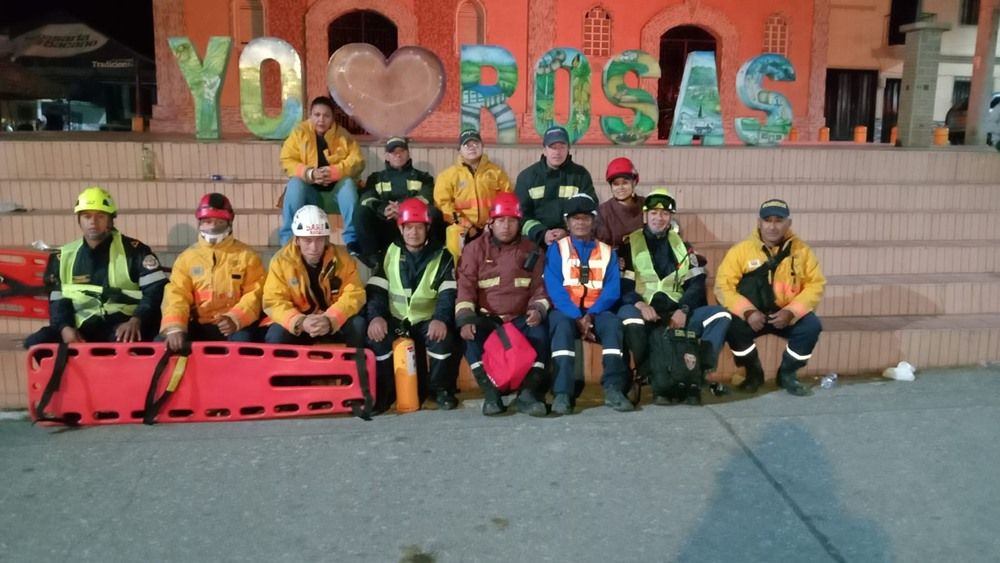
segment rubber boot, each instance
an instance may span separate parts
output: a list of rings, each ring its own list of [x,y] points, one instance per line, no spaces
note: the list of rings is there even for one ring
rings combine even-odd
[[[746,376],[743,382],[738,385],[739,389],[748,393],[755,393],[764,384],[764,373],[760,361],[758,352],[755,348],[751,353],[744,357],[736,359],[736,363],[745,368]]]
[[[813,394],[811,389],[802,384],[797,378],[797,369],[805,364],[803,361],[791,359],[786,353],[779,368],[776,381],[779,387],[783,388],[790,394],[794,396],[809,396]]]
[[[495,386],[489,378],[481,365],[471,370],[473,377],[483,392],[484,396],[484,401],[481,413],[485,416],[495,416],[503,413],[507,410],[502,401],[500,394]]]

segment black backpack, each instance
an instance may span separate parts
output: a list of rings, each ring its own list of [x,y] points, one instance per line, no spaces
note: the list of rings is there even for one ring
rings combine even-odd
[[[711,344],[698,338],[693,331],[669,328],[652,330],[649,335],[650,365],[650,384],[655,395],[670,396],[681,386],[702,386],[704,382],[704,372],[707,366],[712,366],[713,354]]]

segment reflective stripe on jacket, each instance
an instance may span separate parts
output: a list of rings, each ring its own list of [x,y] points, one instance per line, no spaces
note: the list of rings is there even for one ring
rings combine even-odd
[[[789,231],[783,244],[791,245],[790,255],[779,264],[772,277],[772,286],[777,307],[793,312],[795,321],[815,309],[823,295],[826,281],[814,252],[808,245]],[[749,238],[735,245],[728,250],[717,272],[715,291],[718,302],[741,319],[747,311],[754,308],[751,301],[737,291],[737,287],[743,275],[765,265],[769,255],[756,227]],[[776,250],[771,255],[777,254]]]
[[[484,153],[474,173],[458,155],[455,165],[446,169],[439,174],[434,186],[434,204],[441,210],[446,222],[481,229],[489,222],[489,209],[497,193],[513,191],[509,177],[499,166],[491,162]]]
[[[298,124],[285,141],[280,152],[280,162],[288,177],[297,177],[308,182],[304,172],[309,168],[318,167],[318,154],[316,140],[316,132],[309,119]],[[358,179],[365,166],[365,162],[358,143],[345,129],[334,123],[324,136],[328,148],[324,153],[330,166],[336,168],[340,174],[339,178],[352,177]]]
[[[190,318],[201,324],[215,323],[222,314],[229,317],[242,329],[259,319],[265,274],[261,260],[253,249],[230,235],[218,244],[212,245],[202,240],[182,252],[173,265],[169,283],[165,290],[162,308],[161,332],[173,329],[187,330]]]
[[[398,320],[408,320],[413,325],[431,319],[435,311],[438,289],[433,287],[434,281],[437,277],[442,261],[444,251],[439,251],[438,256],[432,259],[425,269],[416,289],[404,288],[399,265],[400,261],[400,246],[393,244],[388,248],[384,261],[385,271],[388,279],[389,307],[391,315]]]
[[[559,240],[557,244],[562,261],[563,284],[573,302],[583,309],[590,308],[599,297],[603,288],[603,282],[611,257],[611,247],[598,240],[584,264],[571,241],[571,237],[566,236]]]
[[[271,259],[264,287],[263,298],[264,312],[275,322],[294,334],[298,318],[307,314],[322,313],[331,319],[335,328],[339,330],[349,318],[360,313],[366,301],[366,294],[354,261],[344,247],[328,244],[321,261],[320,274],[320,290],[329,304],[325,311],[316,310],[316,306],[311,300],[310,279],[301,253],[294,238]]]
[[[635,270],[635,291],[641,295],[645,303],[651,304],[656,293],[665,293],[673,302],[679,302],[683,294],[683,283],[686,279],[690,268],[689,252],[683,240],[674,231],[668,231],[667,237],[675,259],[678,265],[677,269],[661,279],[657,273],[647,245],[644,230],[640,229],[632,233],[628,237],[631,252],[632,264]]]
[[[108,315],[121,312],[132,317],[142,296],[139,284],[131,279],[127,260],[121,236],[118,231],[112,231],[108,269],[108,287],[112,292],[107,292],[104,287],[90,284],[73,283],[73,268],[76,261],[77,254],[84,243],[83,239],[76,240],[62,247],[60,254],[60,281],[62,297],[72,301],[74,309],[76,326],[80,327],[86,320],[95,315]],[[119,291],[122,295],[116,296]]]

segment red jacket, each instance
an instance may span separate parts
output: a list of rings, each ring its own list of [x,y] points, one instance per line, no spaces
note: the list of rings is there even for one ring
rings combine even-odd
[[[542,279],[545,263],[545,254],[539,250],[532,270],[524,270],[525,260],[538,247],[523,236],[508,244],[500,244],[489,231],[477,238],[464,247],[458,271],[458,290],[456,308],[456,324],[465,324],[476,314],[500,315],[505,321],[518,316],[525,315],[530,307],[536,308],[544,317],[550,306]]]

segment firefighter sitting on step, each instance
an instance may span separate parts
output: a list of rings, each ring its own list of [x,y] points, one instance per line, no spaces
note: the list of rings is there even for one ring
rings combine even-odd
[[[355,218],[362,258],[370,268],[380,261],[390,243],[400,237],[396,224],[399,205],[404,200],[415,197],[431,205],[434,189],[434,178],[428,173],[413,167],[407,139],[400,137],[391,137],[385,145],[385,168],[370,175],[367,180]],[[444,227],[440,211],[431,207],[432,227],[431,239],[444,240]]]
[[[393,370],[393,343],[397,336],[407,336],[415,342],[419,397],[421,403],[428,394],[433,394],[440,409],[451,410],[457,406],[456,391],[457,363],[451,354],[455,345],[454,324],[456,286],[453,258],[438,241],[428,240],[431,218],[427,204],[415,197],[400,203],[397,221],[402,240],[390,244],[381,263],[377,265],[367,284],[369,325],[367,330],[368,344],[376,356],[377,384],[376,412],[385,412],[396,400]]]
[[[219,341],[250,342],[255,340],[261,309],[261,302],[265,275],[261,259],[254,250],[233,236],[234,210],[228,198],[219,193],[210,193],[202,197],[195,212],[200,240],[180,254],[173,265],[169,283],[164,293],[160,336],[171,350],[179,352],[185,341]]]
[[[724,343],[731,316],[723,307],[707,305],[706,288],[706,273],[693,249],[670,227],[677,205],[669,192],[663,188],[652,191],[645,199],[643,205],[645,226],[627,236],[621,250],[624,265],[622,277],[622,304],[617,315],[622,319],[626,343],[633,356],[640,378],[652,384],[655,404],[662,405],[685,399],[689,404],[700,404],[700,386],[678,383],[676,388],[668,388],[663,379],[667,366],[651,366],[649,333],[666,328],[690,330],[698,337],[711,343],[714,363],[701,367],[707,371],[716,368],[718,355]]]
[[[797,370],[806,365],[818,340],[822,327],[819,319],[813,311],[823,296],[826,281],[816,256],[810,247],[790,230],[792,221],[787,203],[779,199],[771,199],[761,204],[757,226],[750,237],[729,249],[717,272],[716,299],[734,315],[726,338],[737,366],[746,368],[746,378],[739,388],[753,394],[764,383],[764,374],[754,340],[761,334],[775,334],[788,340],[777,375],[777,384],[791,394],[798,396],[810,395],[812,391],[797,380]]]
[[[263,291],[263,309],[272,322],[265,335],[265,342],[280,344],[342,343],[355,348],[364,348],[364,317],[365,291],[354,260],[344,247],[330,243],[331,229],[326,211],[314,205],[305,205],[294,214],[291,226],[294,237],[271,260]]]
[[[577,392],[574,375],[575,341],[580,338],[601,343],[603,372],[601,382],[604,389],[605,404],[622,413],[635,409],[624,393],[627,373],[622,351],[623,336],[621,322],[611,310],[620,298],[620,270],[616,252],[608,245],[595,239],[593,231],[597,205],[593,198],[585,194],[579,194],[567,199],[564,205],[565,221],[569,234],[548,247],[544,282],[553,306],[548,318],[555,372],[552,411],[556,414],[572,414]]]
[[[512,191],[510,179],[502,168],[489,160],[484,151],[484,144],[478,131],[468,129],[461,132],[459,138],[458,155],[454,164],[439,174],[434,185],[434,203],[441,211],[448,224],[446,246],[456,260],[460,258],[462,246],[479,236],[490,219],[489,212],[492,201],[497,194]]]
[[[59,253],[52,256],[47,266],[46,281],[51,288],[49,313],[50,324],[24,339],[25,348],[41,343],[112,342],[151,341],[157,333],[160,320],[160,306],[167,277],[156,256],[146,244],[121,234],[113,225],[118,210],[110,194],[101,187],[86,188],[79,196],[74,209],[83,237],[63,246]]]
[[[546,406],[538,397],[544,397],[547,379],[545,362],[549,356],[548,332],[545,320],[549,307],[542,276],[545,262],[536,244],[519,234],[522,215],[518,199],[513,193],[500,193],[494,199],[490,212],[491,222],[486,234],[465,246],[458,272],[458,302],[456,306],[456,323],[466,344],[465,355],[474,378],[484,394],[483,414],[489,416],[502,413],[505,409],[497,389],[483,365],[484,342],[496,327],[480,322],[487,318],[513,323],[529,341],[536,354],[536,360],[521,385],[516,403],[518,411],[534,416],[546,416]]]

